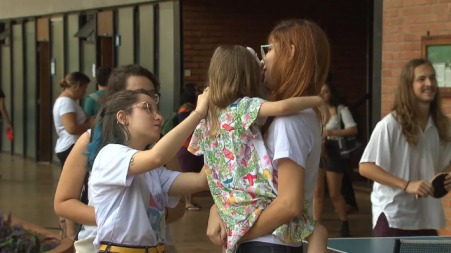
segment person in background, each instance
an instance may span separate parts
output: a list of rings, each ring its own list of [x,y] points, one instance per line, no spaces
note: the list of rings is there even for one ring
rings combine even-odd
[[[323,134],[325,149],[327,156],[327,162],[323,159],[320,165],[314,197],[313,208],[313,213],[315,221],[320,221],[323,208],[323,203],[325,191],[325,179],[326,179],[330,197],[342,223],[340,231],[340,236],[345,237],[349,236],[349,225],[347,219],[346,203],[341,192],[342,188],[342,182],[343,176],[346,171],[345,161],[340,153],[338,141],[341,137],[357,135],[357,126],[348,108],[339,103],[336,92],[330,82],[323,85],[321,91],[321,95],[325,102],[328,106],[331,116],[324,129]]]
[[[11,123],[8,113],[5,106],[5,99],[6,97],[2,89],[0,87],[0,110],[1,114],[0,118],[0,122],[1,122],[3,118],[6,121],[7,129],[13,129]],[[0,130],[2,126],[3,125],[0,125]]]
[[[431,197],[435,189],[429,181],[440,172],[451,172],[451,122],[442,110],[442,105],[435,71],[431,63],[425,59],[412,59],[402,69],[391,112],[382,119],[376,126],[361,158],[359,170],[361,175],[374,181],[371,197],[372,209],[372,222],[376,237],[436,236],[437,230],[446,228],[446,220],[441,200]],[[446,190],[451,190],[451,174],[447,175],[445,183]]]
[[[67,75],[64,79],[58,83],[63,90],[55,102],[53,108],[53,118],[55,127],[58,137],[55,148],[56,154],[61,164],[61,168],[63,168],[66,160],[79,137],[91,127],[94,117],[88,117],[81,106],[76,102],[83,97],[90,80],[86,75],[80,72],[74,72]],[[67,233],[66,235],[71,238],[74,239],[76,235],[75,223],[69,220],[65,220],[60,218],[63,236]]]
[[[188,117],[192,113],[196,106],[197,102],[197,98],[199,94],[197,85],[194,83],[187,83],[184,87],[180,102],[181,106],[178,112],[178,123],[180,123]],[[190,153],[187,149],[191,140],[192,135],[190,135],[178,152],[178,156],[182,172],[200,172],[204,164],[203,156],[196,156]],[[190,194],[185,196],[186,200],[186,211],[199,211],[200,207],[198,204],[194,203],[192,194]]]
[[[0,110],[1,114],[0,119],[0,142],[1,140],[1,136],[3,135],[2,131],[3,127],[3,123],[2,119],[4,119],[6,122],[7,127],[6,130],[9,129],[13,130],[10,119],[8,115],[8,113],[5,107],[5,95],[2,89],[0,87]],[[0,173],[0,177],[1,179],[1,175]]]
[[[90,129],[77,140],[72,152],[68,156],[55,193],[54,205],[55,213],[60,216],[73,220],[78,223],[83,225],[81,230],[78,234],[78,238],[74,245],[77,253],[90,253],[99,251],[93,245],[93,241],[97,233],[97,228],[93,204],[88,199],[84,202],[80,201],[80,194],[88,196],[89,189],[87,187],[82,191],[85,180],[90,177],[86,169],[87,162],[87,158],[84,154],[90,141]],[[148,70],[138,65],[126,65],[114,69],[108,81],[108,88],[104,98],[106,98],[122,90],[131,90],[144,89],[148,91],[155,100],[157,104],[160,99],[160,84],[154,75]],[[175,208],[168,208],[166,218],[166,223],[168,224],[180,219],[185,214],[185,204],[183,198]],[[172,160],[166,164],[166,168],[175,171],[180,171],[180,167],[178,157],[174,156]],[[176,251],[168,246],[165,251],[173,253]],[[170,241],[169,237],[165,238]]]
[[[97,69],[96,74],[96,81],[98,89],[96,92],[89,94],[87,98],[86,99],[84,109],[88,116],[96,116],[99,108],[100,107],[99,103],[99,99],[102,99],[103,95],[105,92],[107,88],[107,83],[110,75],[112,71],[112,68],[108,66],[102,66]]]

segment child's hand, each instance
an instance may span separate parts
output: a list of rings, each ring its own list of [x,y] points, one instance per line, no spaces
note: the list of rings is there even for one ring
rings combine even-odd
[[[208,111],[209,101],[209,93],[208,89],[210,89],[207,87],[202,94],[198,96],[197,105],[195,110],[200,114],[201,118],[204,118],[206,115]]]

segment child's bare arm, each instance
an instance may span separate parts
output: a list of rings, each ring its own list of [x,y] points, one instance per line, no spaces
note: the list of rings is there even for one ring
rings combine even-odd
[[[175,179],[170,188],[168,192],[168,196],[180,196],[188,194],[191,194],[203,191],[209,189],[205,169],[205,165],[200,173],[182,173]]]
[[[296,97],[274,102],[267,102],[263,103],[259,111],[258,117],[262,117],[279,116],[292,114],[309,108],[313,108],[318,107],[324,103],[323,99],[318,96],[310,96],[306,97]]]

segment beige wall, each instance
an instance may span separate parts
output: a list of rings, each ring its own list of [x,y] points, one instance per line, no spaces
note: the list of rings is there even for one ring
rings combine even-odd
[[[15,18],[36,16],[47,15],[57,13],[94,9],[125,5],[148,2],[154,2],[158,0],[0,0],[0,20]]]

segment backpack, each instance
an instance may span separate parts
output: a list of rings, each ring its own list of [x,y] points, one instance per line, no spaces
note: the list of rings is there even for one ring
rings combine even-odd
[[[178,112],[172,112],[167,119],[166,119],[161,128],[161,132],[164,136],[165,135],[171,130],[179,124],[178,117]],[[188,104],[183,104],[181,107],[188,109],[188,111],[193,111],[195,108],[192,106]]]
[[[176,112],[172,112],[168,118],[165,121],[161,128],[161,132],[164,136],[165,135],[176,126],[177,126],[179,122],[178,121],[178,113]]]
[[[96,103],[98,103],[99,97],[96,93],[92,93],[87,97],[91,97]]]

